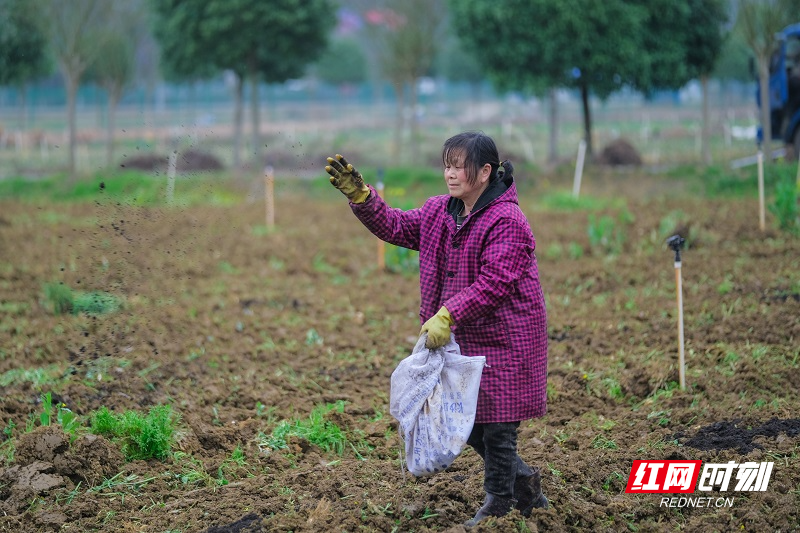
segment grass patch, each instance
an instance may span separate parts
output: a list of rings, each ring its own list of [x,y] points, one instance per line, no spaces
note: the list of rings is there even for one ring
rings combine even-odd
[[[104,406],[92,415],[91,424],[92,433],[107,436],[120,443],[122,451],[128,460],[156,458],[162,460],[168,457],[174,440],[175,425],[179,419],[178,415],[174,413],[169,405],[153,406],[145,416],[135,411],[127,411],[122,414],[114,414]]]
[[[6,387],[12,384],[30,383],[34,389],[38,389],[58,383],[61,379],[62,373],[62,369],[58,364],[53,364],[45,367],[40,367],[28,369],[17,368],[6,371],[0,375],[0,387]]]
[[[44,288],[45,299],[52,312],[57,315],[66,314],[78,315],[82,313],[93,315],[108,314],[120,310],[123,306],[123,300],[119,297],[103,291],[75,291],[62,283],[47,283]]]
[[[33,200],[49,200],[57,202],[79,202],[110,201],[137,206],[167,205],[166,193],[167,181],[165,177],[157,174],[134,171],[123,171],[115,170],[113,174],[98,173],[93,177],[76,181],[60,174],[37,180],[19,177],[0,180],[0,199]],[[234,205],[242,200],[242,195],[233,191],[233,187],[225,187],[224,176],[210,174],[203,176],[176,176],[176,185],[172,204],[181,206],[196,205]]]
[[[686,170],[684,177],[696,178],[702,186],[704,194],[709,198],[726,197],[752,197],[758,195],[758,170],[757,165],[752,165],[736,171],[731,170],[725,167],[716,166],[703,167],[699,165]],[[779,181],[786,180],[794,181],[796,173],[796,165],[783,162],[777,162],[765,167],[764,178],[765,187],[768,192],[774,188]]]
[[[345,402],[340,400],[334,404],[320,405],[313,409],[309,417],[305,419],[296,419],[292,421],[281,421],[270,436],[262,435],[260,446],[275,450],[288,449],[288,441],[293,438],[299,438],[319,447],[327,452],[334,452],[340,456],[348,444],[352,445],[343,429],[326,416],[333,412],[343,413]]]
[[[539,202],[542,208],[555,211],[599,211],[611,208],[626,208],[625,200],[619,198],[613,199],[593,197],[586,195],[575,198],[571,192],[563,191],[555,191],[542,196]]]

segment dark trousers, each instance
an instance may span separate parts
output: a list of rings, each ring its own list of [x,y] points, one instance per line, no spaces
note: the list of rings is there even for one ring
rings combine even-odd
[[[516,477],[529,476],[534,472],[517,454],[517,430],[520,422],[475,424],[467,442],[483,459],[485,464],[484,485],[485,491],[496,496],[507,498],[512,498],[514,494],[514,485]]]

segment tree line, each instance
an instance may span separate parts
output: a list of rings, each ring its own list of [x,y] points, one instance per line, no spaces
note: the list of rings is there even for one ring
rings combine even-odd
[[[366,79],[389,81],[394,89],[398,108],[394,155],[399,153],[403,106],[417,104],[416,79],[433,73],[456,80],[490,81],[497,90],[551,98],[549,157],[554,158],[558,127],[555,91],[566,87],[581,94],[584,136],[591,155],[592,123],[590,96],[604,99],[622,89],[633,89],[648,95],[660,90],[679,88],[697,78],[704,89],[703,120],[703,158],[709,162],[707,83],[709,77],[747,79],[746,56],[752,57],[763,85],[777,30],[800,19],[800,0],[467,0],[291,0],[4,0],[0,0],[0,85],[22,86],[59,70],[67,95],[69,173],[75,170],[75,99],[80,84],[91,82],[103,87],[108,93],[107,161],[113,163],[114,111],[125,90],[139,78],[152,85],[157,78],[178,82],[213,78],[226,71],[232,75],[234,108],[233,163],[241,164],[245,87],[249,84],[252,146],[261,147],[258,83],[280,83],[312,74],[335,84],[358,83]],[[417,126],[412,114],[411,131],[414,138]],[[761,123],[769,124],[768,112]]]

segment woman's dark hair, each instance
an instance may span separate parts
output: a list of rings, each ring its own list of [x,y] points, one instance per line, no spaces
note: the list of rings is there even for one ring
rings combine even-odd
[[[479,170],[487,163],[491,165],[491,176],[490,181],[503,177],[506,173],[510,175],[513,171],[513,167],[509,161],[500,162],[497,147],[492,138],[480,131],[468,131],[456,135],[446,140],[442,150],[442,161],[444,166],[463,166],[469,183],[473,186],[477,180]]]

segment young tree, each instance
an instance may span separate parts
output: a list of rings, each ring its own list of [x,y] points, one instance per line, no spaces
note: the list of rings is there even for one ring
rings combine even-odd
[[[641,25],[647,13],[640,6],[621,0],[594,2],[590,0],[565,0],[558,2],[546,0],[450,0],[454,24],[462,39],[479,59],[490,80],[500,90],[530,91],[540,95],[555,87],[572,87],[580,90],[584,120],[584,132],[588,153],[592,152],[592,125],[589,101],[590,92],[604,99],[640,75],[643,63]]]
[[[723,25],[727,20],[726,7],[722,0],[637,0],[648,11],[642,30],[647,63],[641,76],[635,79],[633,86],[646,93],[660,89],[678,89],[693,79],[700,79],[703,93],[702,118],[702,156],[705,163],[710,164],[709,135],[708,78],[720,54],[723,41]]]
[[[708,166],[712,161],[710,147],[710,127],[708,82],[721,55],[726,36],[724,26],[728,20],[727,7],[723,0],[690,0],[689,24],[687,26],[687,63],[689,67],[689,75],[693,78],[700,78],[703,96],[702,111],[702,122],[701,149],[703,162]]]
[[[22,0],[0,0],[0,85],[13,85],[19,88],[22,101],[21,111],[22,117],[22,129],[26,129],[26,94],[25,85],[30,81],[47,74],[50,68],[50,64],[46,52],[46,45],[47,41],[37,25],[32,22],[30,14],[26,12],[26,2]]]
[[[631,87],[647,92],[657,89],[681,87],[705,64],[706,53],[699,50],[719,38],[719,20],[702,15],[707,0],[608,0],[601,2],[586,0],[451,0],[451,6],[460,36],[469,43],[495,85],[504,90],[532,90],[539,94],[552,87],[570,87],[580,91],[583,111],[584,133],[589,155],[593,152],[590,94],[604,99],[623,87]],[[689,47],[697,48],[696,58],[688,54]]]
[[[354,38],[337,38],[332,40],[330,44],[322,54],[315,65],[316,74],[322,80],[333,85],[344,86],[364,82],[367,78],[367,60],[361,46]]]
[[[234,141],[233,156],[234,166],[240,166],[243,113],[244,81],[249,78],[252,88],[253,148],[256,155],[260,149],[259,130],[258,80],[262,79],[270,83],[278,83],[302,75],[306,66],[324,49],[333,12],[328,0],[273,0],[269,2],[258,0],[152,0],[158,15],[156,22],[156,36],[162,43],[162,59],[171,75],[183,78],[198,77],[211,72],[226,70],[234,72]]]
[[[397,100],[397,109],[393,155],[395,161],[400,155],[406,98],[408,90],[408,104],[411,109],[410,125],[411,135],[411,159],[416,160],[418,156],[418,125],[416,115],[417,97],[417,80],[431,71],[439,44],[444,7],[444,0],[394,0],[387,9],[367,13],[368,22],[380,27],[383,44],[381,48],[381,64],[384,74],[394,87]]]
[[[76,125],[76,97],[81,78],[90,64],[104,50],[103,29],[108,24],[112,6],[112,0],[71,0],[67,2],[60,0],[31,0],[28,4],[32,10],[31,20],[37,23],[42,33],[48,37],[51,50],[57,61],[65,82],[67,97],[68,135],[68,172],[72,177],[75,173]]]
[[[124,89],[129,85],[133,78],[134,68],[134,48],[132,39],[122,31],[111,29],[104,39],[106,44],[103,54],[99,55],[87,71],[87,79],[96,82],[105,89],[108,95],[108,113],[106,125],[106,164],[109,168],[113,165],[114,145],[114,131],[116,110]]]

